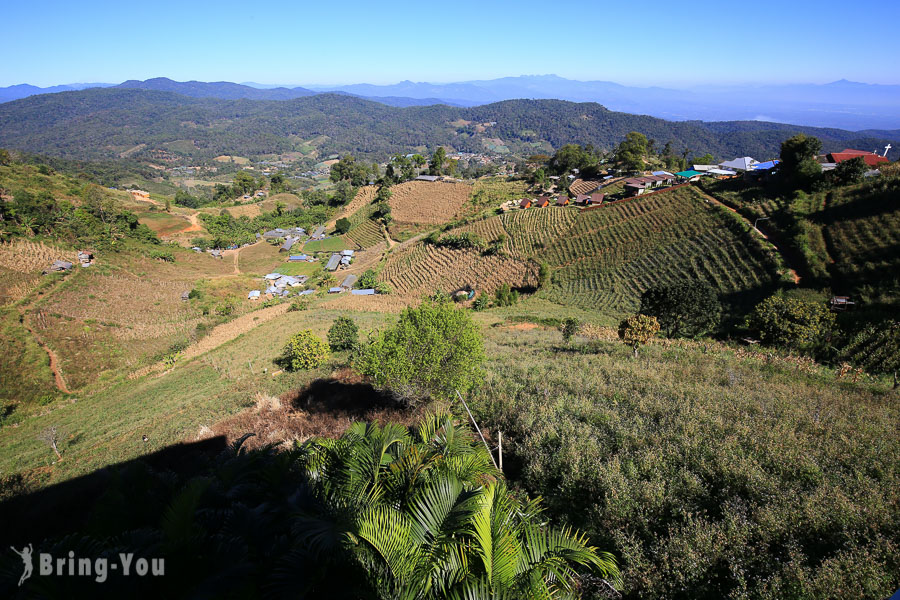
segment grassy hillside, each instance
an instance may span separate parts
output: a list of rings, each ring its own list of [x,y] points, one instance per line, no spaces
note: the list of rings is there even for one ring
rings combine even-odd
[[[828,597],[837,585],[842,598],[883,597],[897,585],[897,532],[900,449],[895,431],[900,421],[897,402],[876,382],[835,381],[835,372],[808,361],[710,343],[654,342],[635,361],[611,331],[595,328],[572,346],[563,345],[559,332],[519,320],[532,309],[516,307],[478,313],[488,355],[483,386],[469,401],[492,444],[502,429],[505,472],[515,485],[547,498],[550,519],[586,530],[595,544],[614,551],[624,569],[626,598]],[[0,472],[20,473],[35,484],[53,483],[170,446],[221,432],[233,438],[255,431],[261,443],[341,432],[354,417],[409,419],[412,413],[375,413],[370,388],[345,373],[346,353],[333,356],[325,366],[310,372],[273,375],[273,361],[291,333],[308,327],[322,337],[333,320],[348,311],[311,310],[285,313],[196,358],[159,375],[118,382],[79,397],[78,402],[56,402],[12,428],[0,428]],[[60,462],[35,436],[50,424],[64,432]],[[391,319],[386,314],[349,313],[366,333]],[[573,312],[557,305],[537,302],[546,317],[559,318]]]

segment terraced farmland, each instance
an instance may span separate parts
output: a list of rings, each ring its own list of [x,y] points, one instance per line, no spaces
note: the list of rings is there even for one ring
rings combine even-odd
[[[750,302],[768,289],[777,278],[776,265],[770,253],[717,207],[706,204],[693,188],[683,188],[668,193],[614,205],[598,210],[580,212],[573,227],[549,246],[543,256],[554,268],[553,284],[540,295],[557,302],[614,313],[630,312],[638,307],[641,293],[652,285],[689,278],[707,281],[733,302],[740,303],[744,294]]]
[[[411,181],[391,187],[392,196],[389,202],[394,219],[401,223],[432,224],[441,224],[453,219],[460,211],[468,199],[472,189],[470,185],[459,183],[429,182],[423,181]]]
[[[380,242],[384,241],[384,237],[382,233],[380,225],[370,219],[366,219],[357,226],[353,227],[346,235],[345,237],[357,244],[361,248],[368,248],[374,246]]]
[[[427,293],[436,289],[451,290],[468,283],[491,291],[504,282],[514,286],[533,285],[536,265],[545,260],[554,269],[552,283],[537,295],[550,301],[616,316],[637,309],[641,293],[652,285],[691,277],[712,283],[728,301],[740,304],[754,301],[769,289],[778,276],[771,251],[766,249],[721,208],[708,204],[694,188],[683,188],[666,193],[611,205],[597,210],[582,211],[572,208],[554,208],[519,210],[464,226],[456,230],[474,232],[488,242],[507,236],[500,256],[483,257],[473,250],[461,251],[419,244],[405,249],[390,258],[381,276],[400,293]]]
[[[836,280],[836,289],[849,292],[867,284],[877,285],[884,277],[896,277],[900,266],[900,191],[900,178],[886,179],[836,191],[829,194],[825,210],[812,217],[814,221],[822,224],[829,255],[833,258],[832,272]]]
[[[76,251],[70,250],[64,250],[38,242],[17,239],[11,242],[0,244],[0,304],[24,298],[40,281],[42,271],[48,269],[54,260],[62,260],[77,263]]]
[[[381,279],[390,284],[396,294],[408,296],[421,296],[438,290],[450,292],[471,284],[481,291],[492,292],[505,283],[515,286],[535,285],[537,272],[533,264],[515,258],[499,256],[482,256],[480,252],[472,249],[458,250],[419,243],[402,249],[391,256],[380,275]]]

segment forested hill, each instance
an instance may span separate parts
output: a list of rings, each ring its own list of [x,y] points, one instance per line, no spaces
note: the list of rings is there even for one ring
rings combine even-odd
[[[590,143],[609,150],[631,131],[640,131],[661,145],[671,141],[673,149],[697,155],[709,152],[722,160],[747,155],[763,159],[777,156],[781,141],[801,130],[820,138],[828,151],[852,146],[869,150],[900,141],[900,131],[865,133],[755,122],[671,122],[652,117],[613,112],[596,103],[576,103],[554,100],[512,100],[471,108],[450,107],[445,105],[394,107],[346,95],[321,94],[282,101],[236,100],[190,97],[170,92],[119,88],[105,88],[34,96],[0,105],[0,146],[48,155],[91,160],[114,158],[125,152],[134,159],[155,157],[153,153],[162,149],[169,158],[195,162],[222,154],[253,156],[296,150],[313,137],[328,136],[319,146],[320,155],[349,152],[369,158],[384,158],[391,153],[444,146],[463,151],[483,152],[490,147],[523,155],[551,151],[566,143]],[[484,129],[479,123],[497,123]]]

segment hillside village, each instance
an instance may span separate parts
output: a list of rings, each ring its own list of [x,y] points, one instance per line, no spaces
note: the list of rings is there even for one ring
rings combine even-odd
[[[0,273],[5,283],[0,333],[15,360],[3,362],[0,475],[23,491],[8,505],[34,522],[48,498],[68,497],[74,481],[91,490],[108,489],[94,478],[121,463],[208,444],[245,445],[232,459],[217,445],[209,461],[263,461],[325,440],[382,435],[380,427],[414,426],[439,409],[473,432],[472,447],[521,496],[542,496],[553,523],[575,522],[616,560],[607,580],[624,597],[685,597],[669,585],[685,547],[704,559],[684,571],[690,588],[709,598],[744,585],[733,575],[717,575],[716,551],[697,541],[713,532],[743,570],[765,573],[777,587],[801,577],[826,588],[831,580],[812,566],[818,553],[843,564],[863,554],[876,578],[849,597],[865,597],[895,576],[896,456],[899,291],[889,277],[898,264],[900,171],[883,155],[851,149],[826,154],[806,136],[793,136],[776,156],[689,160],[643,146],[635,155],[626,144],[605,152],[571,143],[549,155],[524,157],[478,177],[464,177],[453,161],[463,154],[436,148],[428,158],[406,153],[371,166],[345,154],[326,167],[327,181],[299,189],[273,165],[262,178],[237,170],[216,196],[185,188],[170,196],[136,183],[126,190],[79,182],[70,175],[11,159],[0,168],[4,199]],[[204,452],[186,450],[163,468],[188,482],[211,471],[189,471]],[[29,533],[15,525],[10,536],[20,547]],[[770,583],[747,584],[765,598]],[[51,526],[76,532],[77,519]],[[204,494],[200,512],[220,501]],[[771,558],[791,546],[794,560]],[[605,598],[586,583],[584,598]],[[362,434],[350,422],[370,423]],[[278,500],[278,514],[294,514]]]

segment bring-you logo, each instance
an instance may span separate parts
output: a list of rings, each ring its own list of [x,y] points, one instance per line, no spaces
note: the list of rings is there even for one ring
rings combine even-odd
[[[39,553],[37,557],[37,576],[78,577],[92,578],[97,583],[106,582],[111,573],[117,573],[125,577],[165,576],[165,558],[157,558],[135,557],[134,553],[120,553],[109,557],[103,556],[91,558],[75,556],[74,551],[70,551],[64,556],[55,556],[49,553]],[[18,583],[20,587],[34,575],[34,550],[31,543],[21,549],[10,547],[23,561],[23,571]]]

